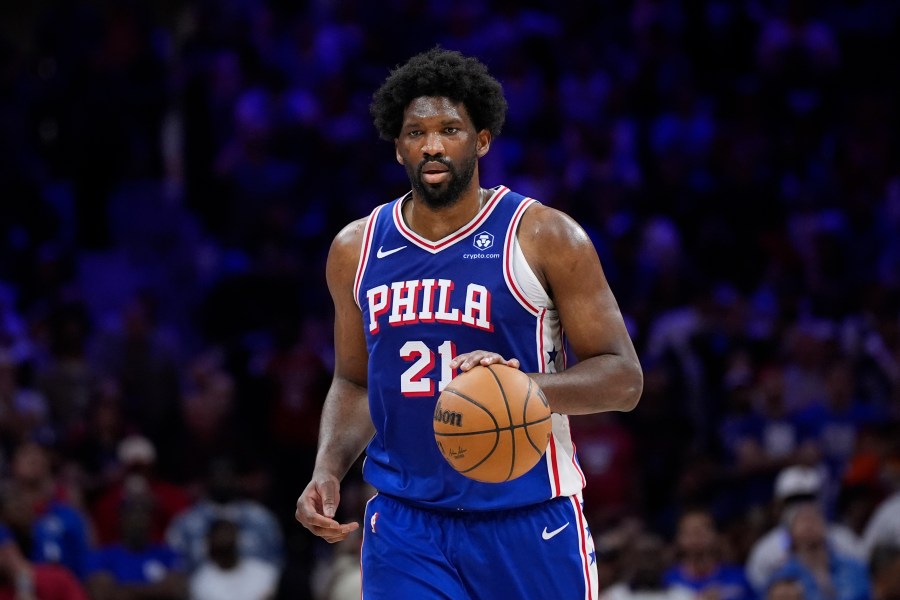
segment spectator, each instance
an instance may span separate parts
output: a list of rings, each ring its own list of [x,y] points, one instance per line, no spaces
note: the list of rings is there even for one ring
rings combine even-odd
[[[43,439],[49,441],[53,439],[53,433],[49,418],[49,408],[43,394],[20,383],[24,366],[12,350],[0,346],[0,448],[8,452],[14,449],[17,445],[30,439]]]
[[[799,580],[790,578],[775,579],[768,587],[765,596],[765,600],[808,600],[804,594],[803,586]]]
[[[848,524],[862,539],[865,547],[865,529],[877,509],[893,492],[895,485],[890,474],[893,470],[891,465],[895,462],[892,458],[897,441],[900,437],[900,422],[891,420],[885,421],[860,430],[855,450],[841,479],[838,501],[842,521]]]
[[[720,435],[735,475],[743,478],[742,492],[753,494],[754,501],[758,503],[771,497],[771,483],[774,476],[787,465],[802,459],[815,460],[818,455],[817,448],[802,445],[800,428],[795,416],[787,407],[784,395],[783,370],[779,364],[770,364],[760,369],[752,385],[747,381],[736,384],[729,394],[730,410],[724,417],[720,426]],[[766,488],[763,495],[761,487]]]
[[[230,462],[224,459],[215,461],[210,467],[205,496],[174,519],[167,530],[166,537],[168,543],[186,558],[188,573],[192,573],[206,560],[208,529],[214,521],[224,518],[231,520],[237,527],[237,544],[241,558],[252,557],[268,563],[278,570],[282,567],[284,554],[283,536],[275,515],[264,505],[258,501],[241,496],[236,474]]]
[[[797,508],[792,514],[787,525],[790,542],[790,554],[786,563],[775,572],[772,579],[797,578],[803,587],[805,600],[868,600],[871,596],[871,587],[866,568],[862,561],[844,554],[829,545],[827,534],[827,523],[820,509],[816,504],[809,503]]]
[[[817,447],[821,449],[823,459],[829,470],[829,482],[834,484],[828,495],[832,499],[837,491],[837,485],[843,476],[857,446],[857,442],[861,429],[884,421],[887,415],[874,403],[858,397],[855,372],[851,364],[845,360],[839,360],[831,363],[824,376],[826,388],[825,396],[797,413],[797,418],[804,436],[814,440]]]
[[[875,547],[885,545],[900,546],[900,460],[897,455],[892,455],[881,468],[881,479],[889,484],[892,491],[876,508],[866,524],[862,537],[862,543],[865,554],[870,557]],[[899,448],[894,448],[895,454]],[[893,443],[898,444],[896,438]]]
[[[239,525],[230,519],[215,519],[209,526],[207,534],[208,556],[190,579],[190,600],[272,600],[276,591],[279,577],[278,569],[270,563],[250,556],[241,556],[238,546]]]
[[[697,598],[692,590],[678,584],[670,584],[665,581],[664,576],[668,561],[665,545],[659,536],[648,533],[640,533],[626,544],[622,562],[622,580],[606,589],[600,596],[600,600],[689,600]]]
[[[134,485],[121,499],[116,511],[120,524],[119,536],[115,543],[105,544],[93,552],[89,562],[87,584],[93,600],[118,600],[122,598],[133,598],[143,600],[181,600],[185,597],[186,583],[182,570],[180,558],[174,550],[165,544],[153,542],[151,537],[153,522],[155,500],[149,488]]]
[[[85,426],[90,401],[98,382],[98,372],[87,356],[86,347],[92,328],[92,320],[86,305],[78,300],[59,305],[49,316],[50,358],[48,363],[39,366],[37,373],[37,386],[47,399],[55,431],[61,440],[66,440],[78,434]]]
[[[179,445],[181,455],[178,480],[194,483],[203,478],[209,465],[216,457],[235,449],[241,441],[235,439],[237,435],[236,422],[236,379],[225,366],[223,353],[216,350],[209,350],[194,358],[185,367],[185,388],[182,399],[182,410],[186,429],[184,438]]]
[[[750,551],[745,567],[748,580],[759,594],[763,594],[774,573],[782,567],[790,557],[790,537],[787,525],[797,510],[806,506],[820,506],[820,499],[823,489],[823,473],[821,469],[805,466],[795,465],[783,469],[777,477],[775,487],[775,500],[776,510],[779,516],[779,523],[756,541]],[[862,559],[862,550],[859,538],[848,528],[836,523],[826,523],[826,535],[830,546],[836,551],[857,559]]]
[[[140,435],[131,435],[122,440],[118,445],[117,456],[122,471],[118,480],[111,484],[94,504],[91,511],[98,544],[108,544],[120,537],[118,508],[130,489],[146,489],[152,498],[152,511],[149,538],[154,542],[161,542],[169,525],[174,517],[189,507],[191,498],[184,489],[161,478],[155,470],[156,458],[156,448],[150,440]]]
[[[786,407],[792,414],[816,405],[821,406],[829,394],[827,379],[835,351],[834,326],[826,321],[807,322],[801,321],[793,325],[786,334],[786,348],[785,367],[783,371],[783,390]]]
[[[680,518],[677,527],[675,543],[676,562],[666,571],[664,579],[667,584],[678,584],[694,590],[700,597],[718,600],[752,600],[756,596],[746,580],[742,567],[725,562],[723,542],[716,527],[713,517],[708,511],[701,509],[687,510]]]
[[[156,297],[149,293],[136,293],[121,311],[120,322],[117,327],[100,332],[94,345],[94,363],[99,372],[118,381],[121,387],[121,406],[125,420],[159,446],[161,443],[167,453],[180,433],[179,388],[179,375],[175,340],[169,340],[158,322]]]
[[[86,506],[90,508],[107,487],[117,481],[121,474],[121,467],[117,453],[119,444],[129,431],[121,409],[121,390],[118,382],[111,378],[104,378],[97,387],[96,392],[89,408],[87,424],[81,434],[70,439],[61,449],[66,468],[77,472],[83,489]]]
[[[54,476],[47,451],[37,443],[26,443],[18,448],[12,460],[12,478],[3,498],[3,508],[4,520],[15,535],[25,555],[37,563],[57,563],[68,568],[81,580],[85,576],[86,558],[91,547],[88,521],[80,511],[62,497]]]
[[[11,541],[9,532],[0,525],[0,600],[88,600],[88,596],[81,585],[68,569],[59,565],[29,563],[22,555],[17,545]]]

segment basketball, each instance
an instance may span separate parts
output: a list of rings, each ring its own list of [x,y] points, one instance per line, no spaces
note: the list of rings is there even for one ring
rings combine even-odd
[[[440,452],[453,468],[465,476],[481,482],[498,483],[512,480],[524,474],[534,467],[547,450],[551,432],[551,413],[547,399],[535,381],[520,370],[495,363],[488,366],[478,366],[455,377],[441,393],[435,407],[433,422],[435,438]]]

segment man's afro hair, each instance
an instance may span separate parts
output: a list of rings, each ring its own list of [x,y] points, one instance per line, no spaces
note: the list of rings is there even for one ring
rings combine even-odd
[[[501,84],[489,74],[486,66],[476,58],[467,57],[458,52],[436,47],[410,58],[404,65],[396,67],[373,96],[370,112],[381,138],[391,141],[398,137],[402,126],[403,113],[411,101],[419,97],[446,97],[465,106],[477,130],[488,129],[495,138],[500,132],[505,120],[507,105]]]

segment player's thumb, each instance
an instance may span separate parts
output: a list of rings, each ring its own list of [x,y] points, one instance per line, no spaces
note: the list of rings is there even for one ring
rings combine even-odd
[[[321,491],[323,507],[323,514],[329,518],[333,518],[336,512],[336,508],[339,501],[339,494],[337,485],[333,482],[328,482],[322,483]]]

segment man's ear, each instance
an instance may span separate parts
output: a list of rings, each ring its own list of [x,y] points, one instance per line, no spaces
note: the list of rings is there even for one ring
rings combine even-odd
[[[476,152],[478,157],[480,158],[484,156],[488,153],[492,139],[492,135],[488,129],[483,129],[478,132],[476,140]]]
[[[395,138],[394,142],[395,146],[395,156],[397,161],[400,165],[404,165],[404,160],[401,155],[399,151],[399,148],[398,139]]]

